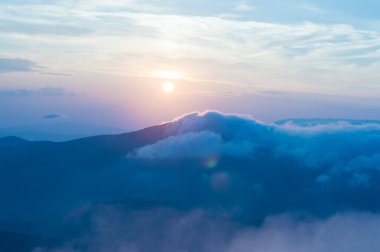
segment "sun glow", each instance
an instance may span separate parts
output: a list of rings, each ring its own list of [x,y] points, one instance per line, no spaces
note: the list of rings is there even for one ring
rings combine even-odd
[[[171,81],[167,81],[163,83],[162,88],[165,93],[172,93],[174,90],[174,85]]]
[[[183,79],[184,77],[185,76],[181,73],[176,71],[157,71],[154,73],[154,77],[163,79],[176,80]]]

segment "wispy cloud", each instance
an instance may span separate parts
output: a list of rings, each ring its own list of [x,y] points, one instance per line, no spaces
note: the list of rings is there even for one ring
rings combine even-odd
[[[53,71],[72,73],[81,71],[124,74],[144,77],[163,66],[170,68],[179,67],[190,73],[188,78],[231,82],[241,87],[262,89],[268,86],[276,90],[316,91],[324,93],[359,93],[368,94],[379,93],[377,82],[379,75],[378,68],[380,64],[379,51],[380,33],[375,30],[360,29],[348,24],[329,24],[313,22],[293,22],[257,21],[253,16],[242,19],[217,15],[198,15],[192,14],[182,15],[168,4],[161,7],[150,2],[143,2],[141,6],[135,1],[118,2],[88,1],[73,5],[73,1],[41,5],[8,5],[0,10],[5,29],[1,29],[0,38],[8,47],[6,55],[15,55],[21,57],[30,53],[21,46],[26,44],[34,48],[37,55],[57,55],[57,50],[64,52],[59,54],[60,62],[52,57],[35,58],[45,66],[55,66]],[[248,2],[237,2],[237,9],[246,10],[253,8]]]
[[[243,226],[236,223],[210,214],[204,211],[181,212],[176,210],[163,208],[129,212],[115,207],[103,207],[98,209],[91,216],[92,229],[81,238],[66,242],[65,246],[53,249],[45,248],[37,248],[32,252],[81,252],[76,247],[85,247],[90,251],[98,252],[107,251],[131,251],[135,252],[154,251],[160,252],[175,251],[204,252],[238,252],[265,251],[276,252],[291,251],[300,252],[304,251],[317,252],[331,251],[342,252],[354,252],[358,251],[367,252],[375,251],[380,244],[377,233],[380,226],[380,219],[378,215],[367,213],[350,213],[338,214],[326,220],[307,218],[303,221],[299,221],[291,215],[285,215],[268,218],[261,227]]]
[[[46,114],[41,117],[44,119],[52,120],[61,118],[62,116],[61,114],[53,113],[51,114]]]
[[[0,22],[0,27],[1,33],[10,34],[42,35],[52,35],[61,37],[62,36],[82,36],[87,34],[92,31],[90,28],[81,26],[62,23],[47,22],[43,22],[36,20],[12,20],[2,19]]]
[[[29,72],[34,70],[37,65],[36,63],[25,59],[13,58],[0,58],[0,73],[17,72]]]
[[[243,11],[243,12],[247,11],[251,11],[255,9],[254,7],[250,5],[245,2],[241,2],[237,4],[235,8],[235,10],[239,11]]]
[[[45,96],[56,97],[68,95],[73,95],[75,94],[71,93],[66,92],[63,88],[59,88],[47,87],[46,88],[36,89],[6,89],[0,90],[0,97],[26,97]]]

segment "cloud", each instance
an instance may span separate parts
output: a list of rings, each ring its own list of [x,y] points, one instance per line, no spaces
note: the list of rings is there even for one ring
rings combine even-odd
[[[355,252],[359,251],[368,252],[376,251],[380,244],[378,232],[380,225],[380,216],[366,213],[355,213],[337,214],[325,220],[307,219],[300,221],[289,215],[275,216],[268,218],[262,226],[256,227],[241,225],[230,220],[221,218],[201,210],[186,212],[165,208],[161,208],[137,211],[127,211],[123,209],[112,207],[101,207],[91,216],[92,229],[81,238],[70,241],[60,248],[53,249],[35,248],[32,252],[73,252],[131,251],[136,252],[155,251],[159,252],[170,251],[209,252],[242,252],[257,251],[282,252],[287,251],[302,252],[306,251],[315,252],[331,251],[342,252]]]
[[[287,130],[289,132],[303,132],[309,134],[313,133],[334,132],[338,133],[340,132],[361,131],[380,130],[380,121],[372,120],[357,120],[335,119],[289,119],[285,120],[281,120],[274,123],[280,126],[279,128]]]
[[[32,97],[37,96],[56,97],[68,95],[74,95],[74,94],[66,92],[63,88],[55,87],[44,87],[46,88],[36,89],[14,89],[0,90],[0,97]]]
[[[229,115],[216,112],[206,112],[189,114],[177,119],[166,126],[166,132],[167,138],[151,145],[144,146],[129,154],[129,157],[156,159],[174,159],[190,157],[202,158],[213,155],[219,156],[242,157],[255,159],[262,150],[268,149],[274,159],[279,156],[288,156],[294,159],[303,167],[311,167],[318,168],[328,165],[324,172],[332,176],[338,176],[339,173],[335,172],[336,166],[343,167],[358,167],[362,170],[377,169],[377,157],[380,153],[376,148],[380,148],[380,121],[330,120],[317,119],[309,120],[294,120],[280,121],[276,124],[271,125],[258,122],[250,118],[237,115]],[[354,178],[359,174],[353,174]]]
[[[210,111],[203,113],[194,113],[188,114],[168,124],[165,131],[168,138],[151,145],[137,149],[135,153],[131,153],[130,156],[134,156],[138,158],[173,158],[196,157],[203,157],[213,155],[225,155],[237,157],[245,157],[253,155],[255,147],[265,141],[270,141],[270,131],[272,131],[272,126],[259,123],[248,117],[244,117],[237,115],[228,115]]]
[[[309,124],[303,121],[296,125],[283,124],[279,125],[262,123],[245,116],[225,114],[211,111],[203,113],[192,113],[165,124],[165,138],[153,144],[144,146],[128,154],[127,160],[137,167],[142,166],[141,170],[127,169],[135,174],[128,183],[138,191],[147,194],[157,191],[166,191],[162,185],[178,185],[177,192],[186,192],[188,188],[200,188],[198,193],[189,194],[189,199],[197,205],[222,206],[223,209],[239,219],[248,219],[254,222],[260,222],[267,216],[284,213],[288,211],[303,212],[317,216],[329,216],[340,211],[359,210],[380,211],[380,204],[372,199],[373,195],[380,193],[380,124],[373,121],[312,120]],[[222,200],[211,203],[201,195],[219,195],[224,195]],[[167,168],[171,166],[174,172],[165,173]],[[170,193],[162,197],[173,199]],[[187,177],[188,172],[193,175]],[[165,177],[160,173],[164,171]]]
[[[62,117],[62,116],[63,115],[54,113],[52,114],[47,114],[42,116],[43,119],[47,119],[51,120],[54,119],[58,119]]]
[[[59,37],[66,36],[83,36],[92,32],[91,29],[79,26],[76,26],[62,23],[58,24],[42,22],[34,22],[30,20],[26,21],[22,21],[8,20],[0,19],[1,23],[0,28],[3,33],[16,33],[30,35],[46,35],[61,36]]]
[[[170,66],[176,65],[202,76],[202,80],[233,83],[239,90],[260,88],[259,83],[264,82],[275,90],[308,90],[321,93],[348,94],[361,94],[371,95],[378,91],[377,87],[379,56],[379,31],[361,28],[342,22],[337,22],[335,14],[329,22],[323,20],[304,22],[304,17],[292,21],[276,20],[265,18],[259,16],[239,18],[218,18],[217,15],[231,10],[210,8],[210,12],[200,13],[202,2],[176,4],[166,3],[162,4],[136,1],[119,2],[115,1],[89,1],[77,3],[72,1],[58,2],[41,5],[11,5],[0,11],[6,29],[0,35],[5,44],[12,50],[22,54],[28,53],[25,48],[43,48],[45,54],[59,55],[61,60],[57,63],[53,58],[44,58],[44,64],[53,65],[68,72],[75,72],[85,65],[88,71],[116,72],[126,74],[124,69],[128,69],[137,75],[157,69],[163,64]],[[110,60],[98,61],[92,51],[102,51]],[[237,9],[245,10],[250,7],[243,1]],[[356,83],[362,83],[365,87],[358,90]],[[154,10],[150,5],[165,7]],[[293,12],[302,13],[297,6]],[[137,54],[137,60],[132,59],[132,54]],[[281,3],[285,9],[290,4]],[[30,39],[31,34],[39,40]],[[71,9],[70,15],[64,10]],[[185,9],[184,15],[179,9]],[[127,49],[123,44],[130,44]],[[44,16],[39,13],[49,13]],[[74,62],[73,58],[80,59]],[[70,37],[75,35],[78,39]]]
[[[227,251],[243,252],[252,251],[269,251],[273,252],[288,251],[309,251],[313,252],[332,251],[373,251],[379,244],[378,240],[378,235],[372,236],[380,224],[380,220],[379,216],[368,214],[350,214],[338,214],[326,220],[322,220],[296,221],[286,216],[271,218],[264,224],[262,228],[255,230],[246,230],[233,239],[232,243]]]
[[[312,152],[327,151],[328,149],[318,149],[321,147],[312,145],[312,142],[322,142],[327,144],[330,140],[331,135],[341,138],[342,144],[347,142],[347,146],[356,145],[361,142],[351,143],[352,137],[369,138],[365,140],[377,140],[380,129],[380,121],[368,120],[360,120],[328,119],[298,119],[278,121],[274,124],[267,124],[260,122],[254,120],[248,116],[235,115],[231,114],[224,114],[214,111],[210,111],[202,113],[190,113],[174,120],[166,125],[165,132],[167,138],[152,145],[145,146],[137,150],[136,155],[140,155],[152,158],[156,157],[177,158],[181,157],[177,153],[186,153],[191,156],[201,156],[205,153],[200,149],[209,146],[208,150],[221,154],[231,154],[232,152],[225,151],[225,145],[246,147],[252,151],[245,151],[247,157],[254,157],[253,150],[259,148],[266,146],[270,146],[273,150],[286,146],[289,152],[293,151],[293,148],[298,148],[302,142],[302,149]],[[334,146],[330,150],[339,152],[344,150]],[[351,159],[355,155],[349,155]],[[199,148],[190,148],[196,146]]]
[[[166,135],[169,137],[152,145],[145,146],[130,155],[140,158],[179,158],[204,157],[214,155],[222,155],[224,154],[237,157],[242,156],[248,156],[252,154],[254,147],[257,143],[250,141],[245,137],[248,135],[252,136],[254,135],[258,136],[261,130],[265,131],[268,129],[262,128],[253,120],[246,117],[235,115],[224,115],[217,112],[208,112],[204,113],[192,113],[176,119],[166,127]],[[228,130],[229,128],[234,130]],[[258,137],[256,140],[259,141]]]
[[[174,137],[170,137],[155,144],[138,149],[134,155],[140,158],[147,158],[151,159],[155,158],[159,158],[163,159],[168,158],[183,158],[206,157],[208,156],[225,154],[233,156],[243,156],[251,154],[252,147],[249,141],[233,141],[225,143],[220,135],[214,133],[209,131],[203,131],[198,133],[188,133]]]
[[[250,4],[249,6],[246,2],[240,2],[235,8],[235,10],[245,12],[245,11],[249,11],[254,10],[254,6],[253,8]]]
[[[0,73],[17,72],[29,72],[34,70],[34,69],[37,65],[36,63],[28,60],[23,59],[11,58],[0,58]]]

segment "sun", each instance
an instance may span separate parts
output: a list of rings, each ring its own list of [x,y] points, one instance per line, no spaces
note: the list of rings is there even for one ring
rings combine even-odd
[[[172,93],[174,90],[174,86],[173,82],[169,81],[165,81],[167,82],[164,82],[162,86],[162,90],[166,93]]]

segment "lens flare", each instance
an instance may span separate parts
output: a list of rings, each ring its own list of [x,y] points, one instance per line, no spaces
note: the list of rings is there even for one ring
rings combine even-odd
[[[208,156],[210,157],[206,157],[203,161],[203,164],[206,168],[211,169],[216,168],[218,166],[219,162],[219,157],[217,156]]]
[[[230,175],[226,172],[220,172],[213,174],[211,177],[211,182],[210,180],[211,186],[215,191],[222,191],[228,189],[231,183],[231,179]]]

